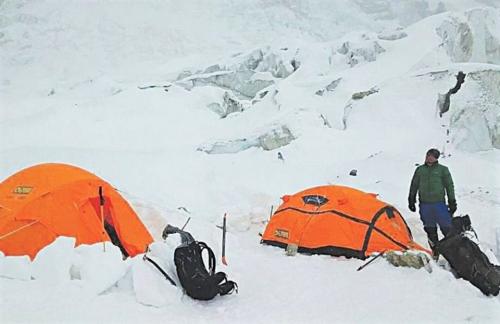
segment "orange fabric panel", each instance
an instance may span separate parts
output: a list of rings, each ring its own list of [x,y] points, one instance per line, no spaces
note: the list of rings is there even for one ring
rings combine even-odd
[[[110,240],[108,235],[102,229],[102,223],[100,217],[100,209],[93,206],[91,202],[99,200],[98,192],[100,185],[103,189],[106,201],[104,206],[105,216],[114,227],[120,240],[128,254],[132,256],[143,252],[153,239],[129,204],[106,182],[94,175],[82,169],[68,165],[51,163],[39,165],[22,170],[0,183],[0,250],[7,255],[18,255],[23,250],[33,258],[40,249],[51,242],[58,236],[68,236],[75,237],[77,245],[82,244],[90,244]],[[17,223],[26,224],[37,220],[38,227],[43,226],[46,230],[40,231],[44,235],[29,235],[33,231],[27,228],[8,236],[9,240],[1,238],[13,230]]]
[[[395,240],[406,245],[406,244],[412,240],[412,238],[401,215],[395,209],[393,212],[394,217],[390,218],[387,212],[383,213],[380,217],[375,224],[376,227],[391,237]]]
[[[311,248],[317,248],[327,246],[333,246],[361,250],[368,225],[354,222],[350,220],[331,213],[314,215],[308,225],[308,227],[303,234],[300,242],[300,246]]]
[[[28,255],[32,261],[38,252],[44,247],[54,241],[58,237],[43,225],[35,221],[31,221],[25,220],[17,221],[12,218],[5,224],[0,225],[1,230],[0,249],[5,255],[12,256]],[[15,230],[20,229],[19,232]]]
[[[64,164],[48,163],[34,166],[24,169],[18,172],[4,181],[0,184],[0,204],[6,207],[13,212],[25,206],[31,201],[35,200],[42,195],[46,193],[51,192],[55,189],[66,184],[71,183],[85,179],[99,179],[98,177],[80,168]]]
[[[153,242],[153,238],[148,231],[145,226],[136,215],[134,211],[127,201],[126,201],[114,190],[108,192],[113,203],[112,208],[112,212],[111,214],[115,229],[125,250],[132,256],[142,253],[145,251],[149,244]]]
[[[373,231],[370,237],[370,239],[365,255],[368,256],[373,253],[375,252],[390,251],[401,251],[405,250],[405,249],[396,244],[378,232],[377,231]]]
[[[77,238],[77,245],[84,244],[93,244],[98,242],[107,241],[111,241],[105,230],[103,230],[100,215],[96,213],[93,205],[89,198],[84,203],[79,206],[78,215],[82,216],[77,220],[79,227],[75,237]]]
[[[304,224],[307,220],[307,217],[301,214],[297,214],[293,215],[293,212],[287,212],[289,211],[273,216],[271,221],[266,228],[262,238],[265,240],[272,240],[287,244],[295,242],[298,242],[298,236],[295,230],[297,222]]]

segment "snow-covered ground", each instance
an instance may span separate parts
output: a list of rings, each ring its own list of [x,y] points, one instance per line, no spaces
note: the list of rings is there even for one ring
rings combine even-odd
[[[61,237],[32,263],[22,257],[0,257],[0,322],[118,322],[127,323],[176,321],[195,322],[357,322],[459,322],[496,323],[500,321],[500,297],[486,297],[473,286],[437,266],[431,274],[422,269],[395,268],[381,258],[361,272],[356,271],[363,261],[323,256],[286,256],[283,250],[258,244],[272,205],[276,208],[280,197],[314,185],[340,184],[379,194],[381,199],[395,205],[407,220],[417,242],[425,244],[426,239],[417,214],[406,209],[409,184],[416,163],[421,163],[428,148],[435,147],[444,152],[441,162],[449,167],[455,182],[459,214],[469,214],[482,244],[500,256],[497,233],[500,229],[500,4],[494,0],[322,1],[153,1],[38,1],[0,1],[0,180],[27,166],[44,162],[62,162],[78,165],[111,182],[129,200],[156,240],[151,253],[172,271],[172,242],[163,242],[160,235],[167,222],[180,227],[191,216],[187,229],[199,240],[207,242],[220,258],[220,225],[223,213],[228,212],[228,266],[217,265],[239,284],[239,294],[221,297],[209,302],[196,302],[172,287],[139,257],[123,261],[112,245],[104,255],[99,245],[73,248],[71,239]],[[455,85],[458,70],[468,74],[460,90],[451,96],[450,110],[440,118],[436,106],[439,97]],[[348,176],[351,169],[357,169],[357,177]]]

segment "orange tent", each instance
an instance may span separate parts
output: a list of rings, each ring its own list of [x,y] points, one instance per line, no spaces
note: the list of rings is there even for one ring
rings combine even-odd
[[[0,183],[0,250],[6,255],[28,255],[32,260],[40,250],[60,236],[76,237],[76,245],[110,241],[119,246],[124,254],[132,256],[144,252],[153,239],[132,208],[118,193],[112,186],[95,175],[77,167],[63,164],[48,163],[29,167],[13,175]],[[99,187],[103,195],[99,196]]]
[[[375,194],[366,193],[349,187],[331,185],[312,188],[292,195],[282,197],[283,203],[276,211],[269,222],[262,237],[262,243],[273,245],[285,248],[289,245],[296,245],[299,252],[353,257],[364,259],[374,252],[380,252],[388,250],[402,251],[409,249],[416,249],[427,251],[413,241],[411,232],[401,214],[392,206],[377,199]]]

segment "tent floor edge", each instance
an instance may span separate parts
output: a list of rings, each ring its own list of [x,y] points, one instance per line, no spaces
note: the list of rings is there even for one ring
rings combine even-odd
[[[329,255],[339,257],[343,256],[349,258],[355,258],[364,260],[368,257],[361,251],[342,247],[330,246],[325,246],[321,247],[311,248],[304,247],[299,245],[297,252],[304,254],[310,254],[315,255],[313,254]],[[261,243],[286,249],[288,245],[287,243],[269,240],[261,240]]]

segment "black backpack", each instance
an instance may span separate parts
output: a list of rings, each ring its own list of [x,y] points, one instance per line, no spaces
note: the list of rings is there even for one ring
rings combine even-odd
[[[235,282],[227,280],[227,275],[223,272],[215,272],[215,257],[213,251],[208,247],[206,243],[192,240],[190,243],[180,245],[174,252],[174,260],[179,280],[182,286],[190,297],[200,300],[208,300],[212,299],[218,294],[223,295],[230,294],[234,291],[238,291],[238,287]],[[209,267],[208,272],[203,259],[202,252],[207,249],[209,260]]]
[[[443,255],[458,276],[468,281],[483,292],[486,295],[492,295],[497,296],[500,291],[500,267],[492,264],[476,243],[468,238],[464,233],[466,231],[473,231],[471,225],[469,215],[452,218],[452,228],[447,237],[438,242],[437,247],[439,253]]]

